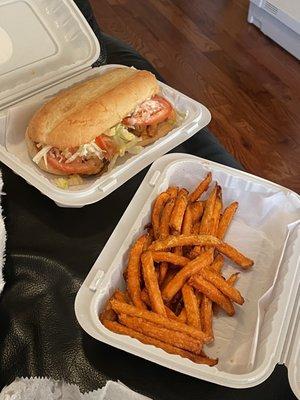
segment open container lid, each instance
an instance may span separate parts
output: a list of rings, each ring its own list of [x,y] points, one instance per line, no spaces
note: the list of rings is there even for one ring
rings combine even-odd
[[[86,69],[91,67],[92,63],[99,57],[100,51],[99,43],[92,30],[78,8],[72,0],[2,0],[0,4],[0,110],[6,108],[11,105]]]

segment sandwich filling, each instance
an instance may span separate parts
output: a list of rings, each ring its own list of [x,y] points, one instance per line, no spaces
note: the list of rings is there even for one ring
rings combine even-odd
[[[74,148],[61,149],[40,143],[35,143],[37,153],[32,160],[37,164],[43,159],[46,166],[50,165],[53,168],[67,175],[72,174],[79,174],[86,175],[98,173],[103,169],[105,165],[109,164],[109,169],[111,169],[119,156],[122,157],[125,153],[136,154],[142,149],[144,141],[147,145],[147,138],[155,137],[159,131],[161,125],[167,122],[169,126],[168,132],[176,123],[176,114],[174,109],[170,103],[161,96],[155,95],[150,99],[145,101],[138,106],[132,114],[123,119],[121,123],[111,128],[90,142]]]

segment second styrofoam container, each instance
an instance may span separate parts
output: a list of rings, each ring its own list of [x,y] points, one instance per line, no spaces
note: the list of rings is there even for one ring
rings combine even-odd
[[[173,154],[162,157],[154,163],[105,247],[84,282],[77,295],[75,306],[76,316],[83,329],[98,340],[180,372],[226,386],[241,388],[257,385],[269,376],[277,363],[285,363],[289,370],[291,384],[298,392],[299,372],[294,364],[299,364],[299,334],[297,330],[299,318],[299,292],[300,270],[299,259],[300,237],[300,200],[299,196],[285,188],[243,172],[195,157],[181,154]],[[198,365],[178,356],[168,354],[160,349],[143,344],[132,338],[115,334],[106,329],[99,320],[99,315],[105,303],[115,289],[124,287],[122,272],[126,264],[129,246],[143,231],[144,226],[149,222],[151,205],[156,196],[170,185],[184,186],[191,191],[209,170],[213,173],[213,181],[217,181],[223,188],[224,206],[235,200],[239,201],[239,210],[226,237],[227,241],[255,260],[255,266],[250,270],[241,272],[237,286],[245,298],[245,303],[242,307],[236,306],[236,316],[230,318],[219,312],[214,319],[215,342],[211,345],[205,346],[205,350],[210,356],[219,358],[219,364],[213,368],[203,365]],[[237,268],[229,262],[223,272],[227,275]]]

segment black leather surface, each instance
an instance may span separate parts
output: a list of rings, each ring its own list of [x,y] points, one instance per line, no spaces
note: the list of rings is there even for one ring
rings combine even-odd
[[[126,208],[146,173],[146,169],[100,202],[80,209],[66,209],[57,207],[54,203],[7,168],[2,165],[4,185],[3,210],[8,237],[7,244],[7,256],[4,273],[7,284],[1,297],[0,308],[0,388],[10,383],[18,376],[46,376],[78,384],[83,391],[93,390],[104,384],[107,379],[120,380],[130,387],[153,398],[166,400],[191,399],[244,399],[287,400],[295,398],[289,387],[286,371],[284,367],[277,367],[271,377],[259,387],[243,390],[228,389],[174,372],[98,342],[91,338],[79,327],[74,314],[74,298],[81,284]],[[197,135],[173,151],[197,155],[236,167],[240,166],[220,146],[214,137],[207,132]],[[135,57],[132,51],[106,36],[108,59],[111,57],[125,63],[130,52],[133,62]],[[140,57],[137,62],[140,66],[142,62]]]

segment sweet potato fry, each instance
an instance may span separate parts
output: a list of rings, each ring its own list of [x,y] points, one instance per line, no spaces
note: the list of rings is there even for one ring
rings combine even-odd
[[[214,360],[209,358],[203,354],[199,355],[183,350],[171,345],[165,343],[159,340],[150,337],[140,333],[119,323],[114,321],[104,320],[103,325],[108,329],[118,334],[126,335],[136,339],[145,344],[152,345],[156,347],[160,348],[170,354],[179,355],[184,358],[190,359],[192,361],[199,364],[205,364],[211,366],[217,365],[218,359]]]
[[[178,187],[169,187],[166,192],[169,194],[170,199],[172,199],[176,198],[176,197],[178,193]]]
[[[111,301],[111,305],[114,311],[120,314],[120,313],[138,317],[138,318],[142,318],[153,323],[175,331],[186,333],[188,335],[205,343],[207,342],[207,339],[203,332],[193,327],[171,319],[153,312],[137,308],[135,306],[120,302],[116,300],[112,299]]]
[[[152,309],[159,314],[166,315],[166,313],[161,294],[159,287],[157,278],[151,253],[150,251],[146,251],[141,255],[142,267],[143,275],[146,289],[147,289],[151,304]]]
[[[238,265],[245,269],[251,268],[250,267],[254,264],[253,260],[250,259],[245,256],[236,249],[228,244],[224,242],[220,242],[220,243],[216,245],[217,250],[229,258],[233,261]]]
[[[147,248],[151,251],[157,251],[166,250],[170,248],[181,246],[194,246],[198,245],[203,246],[216,246],[222,243],[219,239],[211,235],[201,235],[194,234],[190,235],[170,235],[166,238],[162,240],[156,240]]]
[[[188,235],[192,233],[193,220],[193,216],[190,208],[189,205],[186,209],[184,216],[182,227],[182,234],[184,234]]]
[[[128,303],[128,301],[127,294],[118,289],[114,292],[113,297],[113,298],[119,301],[123,302]]]
[[[129,256],[127,271],[127,284],[128,292],[131,298],[134,305],[140,308],[146,308],[145,304],[141,301],[141,292],[140,283],[141,269],[140,258],[143,251],[145,245],[148,239],[148,235],[144,234],[134,244],[131,248]]]
[[[161,216],[160,225],[160,238],[163,239],[169,235],[169,225],[172,212],[173,208],[174,208],[175,200],[173,197],[172,199],[168,200],[166,204],[163,209]]]
[[[190,260],[187,258],[183,256],[179,256],[173,253],[169,252],[158,251],[156,252],[152,252],[152,255],[154,262],[167,262],[175,266],[185,266]]]
[[[180,234],[184,216],[188,201],[186,192],[181,189],[180,189],[176,198],[174,208],[173,208],[171,216],[169,225],[172,230]]]
[[[141,293],[141,297],[143,301],[147,306],[151,307],[151,303],[146,288],[144,288]],[[167,317],[172,319],[180,321],[178,317],[176,315],[169,307],[165,305],[165,308]]]
[[[213,310],[212,306],[212,302],[207,296],[203,295],[203,296],[200,307],[200,311],[201,319],[202,329],[207,335],[213,339],[214,338],[212,326]]]
[[[167,274],[168,270],[168,262],[161,262],[159,266],[159,270],[158,279],[159,287],[162,284]]]
[[[184,309],[186,310],[187,320],[188,325],[193,326],[196,328],[201,329],[201,324],[199,307],[198,300],[194,292],[194,288],[187,284],[185,284],[182,288],[182,294],[184,305]]]
[[[162,292],[162,296],[166,302],[171,300],[174,296],[182,287],[187,280],[193,275],[199,272],[203,268],[208,267],[212,263],[213,259],[211,252],[205,252],[195,259],[191,261],[177,273],[174,277],[164,288]]]
[[[229,285],[232,286],[233,286],[239,277],[239,273],[235,273],[233,274],[226,280]]]
[[[169,194],[165,192],[162,192],[156,199],[155,201],[152,209],[151,220],[155,239],[159,238],[159,234],[160,222],[162,211],[165,205],[169,198]]]
[[[203,214],[204,208],[203,202],[197,201],[198,202],[190,203],[188,207],[189,207],[192,214],[192,216],[193,224],[194,224],[200,220]]]
[[[228,315],[230,316],[234,315],[234,308],[230,300],[218,289],[212,284],[204,279],[201,275],[197,275],[190,278],[189,283],[191,285],[202,293],[214,302],[218,304],[221,308],[225,310]]]
[[[203,214],[200,227],[200,234],[211,234],[212,232],[212,226],[213,214],[215,206],[217,195],[218,197],[220,190],[220,188],[217,184],[210,194],[206,202],[205,208]]]
[[[206,268],[198,272],[203,276],[205,280],[206,280],[211,283],[218,289],[226,296],[231,300],[235,302],[240,305],[244,303],[244,300],[239,291],[235,288],[229,285],[224,278],[214,272]]]
[[[208,188],[212,180],[212,176],[211,172],[209,172],[204,179],[205,180],[202,180],[195,190],[189,196],[189,202],[192,202],[190,203],[197,201],[200,197]]]
[[[187,314],[185,309],[184,306],[178,316],[178,318],[182,323],[186,323],[187,319]]]
[[[217,273],[220,273],[224,264],[224,258],[223,256],[219,254],[214,260],[212,264],[211,264],[209,268]]]
[[[104,320],[114,321],[117,319],[117,315],[115,311],[113,310],[111,305],[110,300],[108,300],[101,314],[100,315],[100,321],[103,323]]]
[[[125,314],[119,314],[119,320],[122,324],[127,326],[147,336],[157,339],[161,341],[172,345],[179,348],[190,351],[196,354],[200,354],[202,349],[202,342],[191,337],[181,332],[177,332],[154,324],[148,321],[144,320],[140,318],[129,316]]]
[[[220,219],[216,236],[221,239],[223,239],[226,233],[235,213],[238,207],[238,202],[233,202],[224,210],[223,214]]]
[[[221,187],[218,191],[217,195],[213,212],[212,217],[211,224],[211,228],[209,233],[215,236],[217,236],[218,227],[222,210],[222,190]]]

